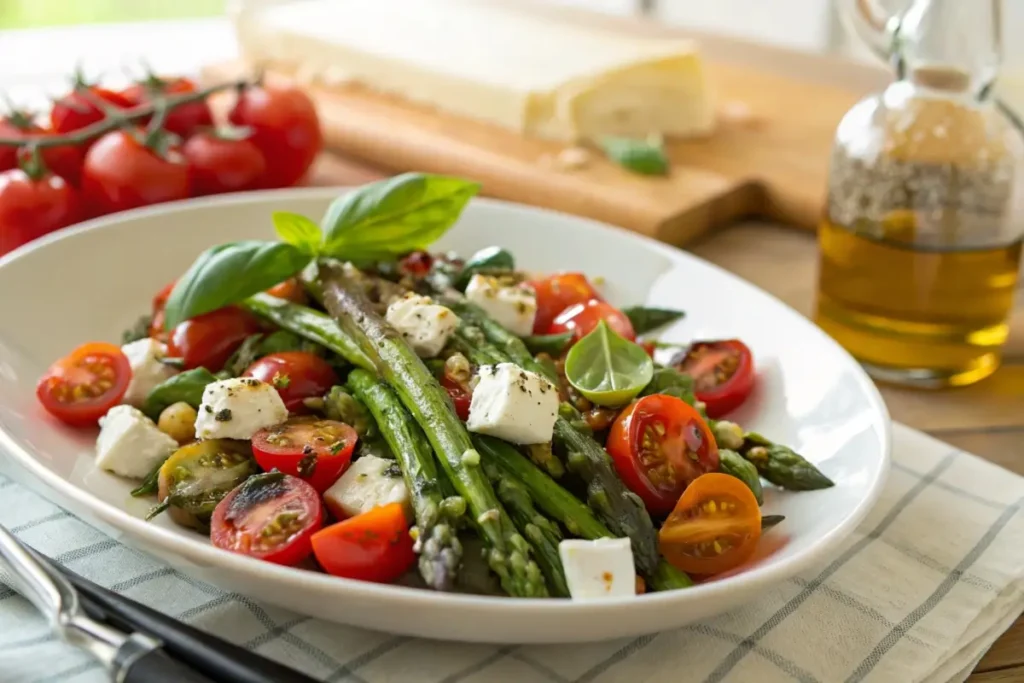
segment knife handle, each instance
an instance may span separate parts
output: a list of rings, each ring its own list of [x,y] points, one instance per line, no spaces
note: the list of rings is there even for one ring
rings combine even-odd
[[[142,654],[136,658],[126,661],[125,666],[115,673],[115,683],[216,683],[207,677],[172,658],[160,648],[156,648]]]

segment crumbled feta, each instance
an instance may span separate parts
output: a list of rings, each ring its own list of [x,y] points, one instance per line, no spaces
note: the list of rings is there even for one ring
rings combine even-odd
[[[418,355],[425,358],[432,358],[439,354],[459,324],[459,318],[447,307],[434,303],[429,297],[413,294],[409,294],[389,304],[386,313],[386,321],[402,335]]]
[[[502,363],[495,366],[480,366],[478,381],[473,391],[467,427],[472,432],[486,434],[519,444],[533,444],[550,442],[558,413],[559,401],[557,389],[546,378],[510,363]]]
[[[97,467],[125,477],[139,479],[144,478],[178,448],[178,442],[158,429],[155,423],[133,406],[119,405],[112,408],[99,420],[100,432],[97,441]]]
[[[178,372],[175,368],[163,362],[167,352],[167,348],[165,344],[151,338],[146,338],[123,345],[121,349],[128,360],[132,371],[132,377],[122,402],[138,407],[142,406],[146,398],[153,389],[167,379]]]
[[[631,547],[629,538],[604,538],[595,540],[567,539],[559,542],[559,553],[572,599],[594,599],[631,596],[636,594],[636,577]]]
[[[534,320],[537,310],[536,295],[532,289],[519,285],[503,285],[497,278],[476,274],[471,279],[465,291],[467,299],[481,308],[491,317],[511,332],[519,336],[530,335],[533,331]]]
[[[288,411],[278,393],[272,385],[251,377],[241,377],[218,381],[205,386],[195,425],[196,438],[206,439],[223,438],[248,440],[259,430],[282,423],[288,418]]]
[[[366,512],[376,507],[398,502],[406,508],[407,514],[411,514],[409,493],[395,461],[369,455],[364,455],[352,463],[345,472],[324,494],[324,502],[335,516],[341,518],[353,517]]]

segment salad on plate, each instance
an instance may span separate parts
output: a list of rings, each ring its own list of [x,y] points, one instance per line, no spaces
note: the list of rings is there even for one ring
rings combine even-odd
[[[651,334],[683,317],[683,311],[645,306],[618,308],[602,296],[600,274],[528,272],[516,267],[515,256],[497,245],[466,255],[430,251],[479,189],[473,182],[442,176],[406,174],[355,189],[335,199],[319,223],[295,213],[272,214],[279,241],[250,240],[217,245],[201,253],[189,269],[155,296],[151,311],[125,332],[123,343],[87,342],[53,364],[37,384],[37,398],[52,416],[75,428],[98,429],[96,467],[139,483],[131,495],[153,500],[150,518],[166,514],[174,523],[208,536],[213,546],[257,559],[363,581],[399,583],[437,590],[586,600],[686,588],[697,581],[740,568],[753,557],[763,531],[782,519],[761,513],[764,483],[797,492],[833,486],[827,476],[791,449],[727,420],[757,384],[753,353],[740,339],[692,340],[684,346],[658,341]]]

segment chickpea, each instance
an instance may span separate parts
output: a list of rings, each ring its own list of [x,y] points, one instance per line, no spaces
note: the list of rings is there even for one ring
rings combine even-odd
[[[160,414],[157,425],[160,430],[173,438],[181,445],[191,442],[195,439],[195,422],[197,418],[197,412],[190,404],[183,402],[178,402],[167,407]]]

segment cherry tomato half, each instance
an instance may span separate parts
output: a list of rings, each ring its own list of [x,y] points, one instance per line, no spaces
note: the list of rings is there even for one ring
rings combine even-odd
[[[295,278],[290,278],[266,290],[266,293],[272,296],[297,303],[304,304],[309,300],[305,289],[301,283]]]
[[[610,328],[627,340],[635,340],[636,336],[629,318],[615,307],[601,300],[593,299],[584,303],[574,304],[562,311],[555,319],[547,331],[548,334],[558,334],[572,331],[574,341],[577,341],[595,329],[601,320],[606,321]]]
[[[311,538],[323,526],[323,508],[318,494],[308,483],[283,473],[266,473],[252,476],[229,493],[215,508],[211,521],[211,542],[215,547],[274,563],[291,566],[300,562],[312,553]]]
[[[336,373],[328,362],[316,355],[300,351],[288,351],[267,355],[257,360],[244,371],[243,376],[254,377],[275,387],[290,412],[304,412],[303,399],[325,395],[339,381]]]
[[[709,417],[718,418],[730,412],[742,404],[751,393],[754,382],[754,366],[752,354],[743,342],[736,340],[702,341],[693,343],[681,357],[673,360],[672,365],[682,372],[693,377],[696,397],[706,404],[706,411]]]
[[[81,345],[65,357],[54,363],[37,383],[36,396],[47,411],[65,423],[77,427],[92,426],[112,407],[120,402],[128,387],[132,374],[129,362],[118,346],[102,342],[94,342]]]
[[[386,583],[398,579],[414,564],[415,558],[412,539],[409,534],[408,524],[401,503],[393,503],[376,507],[364,513],[327,527],[313,536],[312,543],[315,557],[325,571],[336,576],[360,580]]]
[[[191,136],[184,145],[183,152],[191,169],[193,188],[193,194],[197,196],[257,189],[261,184],[266,168],[266,164],[262,152],[248,139],[232,139],[207,132],[198,132]]]
[[[733,569],[747,561],[755,552],[761,533],[761,513],[753,492],[737,478],[721,473],[708,473],[695,480],[687,489],[659,531],[659,543],[661,554],[673,565],[685,572],[704,575],[716,574]]]
[[[123,91],[122,95],[133,107],[150,102],[154,96],[164,95],[169,96],[183,95],[194,92],[198,86],[190,79],[181,77],[166,79],[151,76],[143,81],[133,84]],[[204,99],[177,106],[168,111],[162,127],[184,138],[188,138],[201,128],[214,125],[212,112]],[[141,125],[146,125],[150,119],[141,120]]]
[[[138,136],[142,134],[119,130],[108,133],[95,142],[86,155],[83,170],[82,187],[93,214],[104,214],[162,202],[188,198],[190,190],[190,170],[180,152],[172,147],[162,156],[142,143]]]
[[[257,462],[264,471],[276,469],[307,481],[314,489],[321,493],[334,484],[348,466],[357,440],[357,434],[351,426],[337,421],[307,417],[295,417],[280,425],[261,430],[254,435],[252,441],[253,452]]]
[[[451,377],[446,373],[440,378],[440,384],[446,391],[451,399],[458,417],[463,421],[468,420],[470,407],[472,399],[472,393],[469,388]]]
[[[244,89],[229,114],[229,120],[233,125],[249,127],[253,132],[250,140],[263,154],[268,163],[264,180],[264,187],[283,187],[293,185],[305,174],[323,147],[323,142],[319,119],[311,98],[301,90],[291,86],[253,86]]]
[[[11,169],[0,174],[0,257],[20,246],[57,229],[73,224],[81,218],[81,207],[78,192],[62,178],[47,174],[35,181],[21,169]]]
[[[664,515],[670,511],[689,484],[705,473],[717,471],[719,466],[718,447],[711,431],[696,409],[677,397],[656,394],[644,397],[628,406],[619,416],[611,427],[606,446],[619,475],[627,486],[642,498],[652,515]]]
[[[574,272],[553,275],[543,279],[529,283],[536,293],[537,303],[537,311],[534,322],[534,334],[545,334],[557,316],[569,306],[586,302],[593,299],[602,300],[601,296],[582,273]]]
[[[222,369],[229,358],[247,337],[260,331],[261,327],[258,319],[243,310],[233,307],[225,307],[181,322],[170,333],[167,356],[174,358],[181,358],[185,369],[204,367],[211,372],[216,372]]]
[[[124,96],[117,92],[103,88],[92,86],[71,92],[55,102],[50,113],[51,128],[56,132],[63,134],[84,128],[103,119],[105,115],[93,100],[98,100],[118,108],[128,108],[131,104]]]

